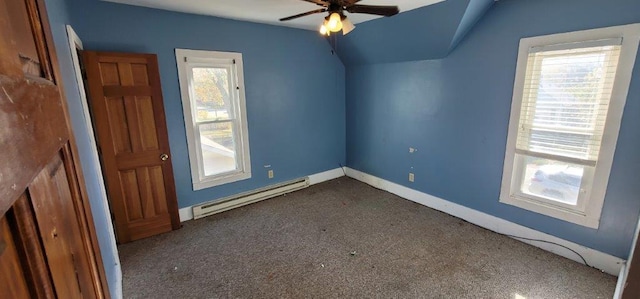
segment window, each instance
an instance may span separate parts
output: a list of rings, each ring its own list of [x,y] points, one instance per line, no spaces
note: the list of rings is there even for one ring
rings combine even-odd
[[[242,54],[236,53],[176,49],[176,55],[188,146],[193,186],[194,191],[201,189],[249,178],[251,178],[247,123],[244,92]]]
[[[520,43],[500,198],[501,202],[592,228],[598,227],[624,106],[626,99],[640,39],[640,24],[613,27],[522,39]]]

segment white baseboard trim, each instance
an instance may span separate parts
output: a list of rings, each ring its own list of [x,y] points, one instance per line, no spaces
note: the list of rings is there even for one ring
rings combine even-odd
[[[194,218],[193,213],[193,206],[189,206],[184,208],[179,209],[179,214],[180,222],[184,222],[190,220],[191,220]]]
[[[313,185],[344,176],[345,176],[345,171],[342,167],[329,170],[307,176],[309,177],[309,185]],[[183,208],[179,209],[179,214],[180,222],[183,222],[194,219],[193,212],[193,206]]]
[[[409,188],[350,168],[346,168],[346,174],[350,177],[380,189],[390,192],[403,198],[462,219],[479,226],[498,233],[558,243],[574,250],[582,255],[590,265],[614,276],[618,276],[625,261],[617,257],[541,232],[526,227],[449,201],[418,191]],[[575,261],[582,263],[581,259],[574,253],[562,247],[547,243],[515,239]]]
[[[345,170],[342,168],[336,168],[334,169],[333,169],[318,173],[314,174],[308,176],[310,185],[313,185],[344,176],[345,176]]]

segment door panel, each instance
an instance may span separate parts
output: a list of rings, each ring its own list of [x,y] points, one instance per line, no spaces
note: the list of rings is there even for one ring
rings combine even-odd
[[[155,150],[159,149],[158,139],[156,134],[155,119],[153,113],[153,105],[151,97],[136,97],[135,99],[137,115],[141,139],[141,151]]]
[[[50,162],[36,177],[29,188],[32,202],[48,263],[51,267],[54,285],[59,297],[64,298],[78,298],[84,296],[81,294],[90,294],[95,293],[92,282],[89,278],[92,276],[88,258],[83,248],[80,229],[77,221],[78,217],[74,208],[66,172],[61,155],[56,155]]]
[[[14,238],[6,218],[2,218],[0,221],[0,297],[5,298],[29,298],[30,295],[25,275],[20,262],[20,257],[15,245],[13,238]]]
[[[131,69],[133,81],[133,85],[136,86],[140,85],[145,86],[149,86],[148,70],[146,66],[146,64],[131,64]]]
[[[157,215],[165,215],[168,211],[166,202],[153,200],[156,198],[166,198],[166,193],[164,187],[162,169],[159,167],[150,167],[146,168],[139,168],[131,170],[120,171],[120,178],[126,205],[126,211],[128,219],[133,220],[137,220],[153,218]]]
[[[132,151],[131,140],[127,123],[127,117],[124,102],[122,98],[108,97],[110,98],[106,98],[106,107],[109,126],[112,137],[114,150],[115,154],[122,153],[131,153]]]
[[[110,202],[115,218],[118,242],[123,243],[177,229],[179,225],[175,188],[169,150],[157,61],[155,55],[144,54],[109,53],[85,51],[83,57],[87,74],[87,82],[94,121],[96,125],[98,141],[107,184]]]
[[[24,12],[28,11],[26,3],[23,1],[9,1],[7,5],[10,12],[9,16],[12,28],[16,34],[16,47],[18,50],[18,55],[20,59],[23,72],[27,74],[40,77],[42,74],[42,70],[34,36],[28,16]]]
[[[12,208],[9,218],[11,222],[15,224],[16,241],[19,251],[23,253],[22,260],[28,284],[35,298],[54,298],[55,296],[53,284],[49,272],[40,240],[40,236],[35,221],[31,201],[25,193],[16,201]]]
[[[123,195],[127,215],[127,219],[132,220],[138,220],[143,219],[142,205],[140,199],[140,192],[138,186],[137,178],[135,170],[127,170],[125,171],[121,171],[119,172]]]

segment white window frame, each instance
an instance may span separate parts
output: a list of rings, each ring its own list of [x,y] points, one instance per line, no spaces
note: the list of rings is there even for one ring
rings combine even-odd
[[[525,38],[520,40],[507,141],[500,196],[500,202],[518,207],[573,223],[592,228],[598,228],[617,141],[623,112],[626,101],[640,41],[640,24],[627,25]],[[583,204],[572,208],[568,205],[552,204],[551,201],[518,194],[521,177],[514,169],[518,164],[514,162],[516,155],[515,151],[522,103],[529,50],[535,47],[545,47],[575,43],[578,48],[580,43],[617,38],[622,38],[621,51],[605,125],[603,138],[597,162],[592,178],[591,185]]]
[[[251,169],[249,143],[244,82],[242,53],[180,49],[175,49],[181,95],[191,170],[193,190],[198,190],[246,179],[251,178]],[[229,83],[236,87],[229,91],[234,96],[233,103],[233,108],[236,112],[237,119],[234,128],[234,137],[236,149],[236,159],[237,167],[234,171],[208,176],[204,176],[204,167],[202,159],[199,133],[196,127],[196,107],[192,104],[190,92],[191,68],[195,65],[217,67],[226,66],[230,71],[230,79],[235,81]]]

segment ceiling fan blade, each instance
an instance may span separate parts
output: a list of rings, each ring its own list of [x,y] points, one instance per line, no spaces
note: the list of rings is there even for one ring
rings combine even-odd
[[[329,6],[329,2],[328,1],[318,0],[301,0],[304,1],[316,4],[320,6],[324,6],[325,7]]]
[[[395,15],[399,13],[399,8],[396,6],[385,6],[363,5],[359,5],[355,5],[347,6],[346,10],[351,13],[361,13],[378,15],[385,16],[391,16]]]
[[[321,9],[314,10],[299,14],[291,16],[285,18],[281,18],[280,21],[286,21],[302,17],[313,14],[320,13],[327,11],[327,9],[323,8]]]

